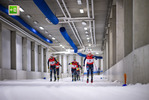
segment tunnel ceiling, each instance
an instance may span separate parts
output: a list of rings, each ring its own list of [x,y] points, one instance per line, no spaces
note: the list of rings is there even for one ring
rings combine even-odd
[[[59,19],[61,23],[57,24],[59,25],[54,25],[50,23],[47,22],[44,15],[37,7],[33,2],[32,0],[0,0],[0,4],[1,4],[6,7],[8,7],[8,5],[14,4],[18,5],[22,8],[23,8],[25,12],[21,12],[20,17],[26,22],[41,33],[46,37],[52,40],[52,37],[56,37],[54,38],[58,41],[57,43],[54,39],[53,42],[53,44],[49,44],[51,47],[58,51],[65,51],[65,49],[70,49],[71,47],[63,37],[59,31],[59,28],[63,26],[64,27],[65,27],[69,35],[72,39],[76,45],[79,49],[80,49],[84,48],[80,46],[70,27],[68,23],[63,23],[64,21],[64,15],[61,10],[56,0],[45,0],[48,5],[53,12]],[[84,46],[88,48],[92,48],[93,51],[100,51],[101,47],[104,28],[107,13],[108,1],[109,0],[92,0],[94,1],[94,5],[95,27],[96,45],[91,45],[93,46],[89,47],[89,44],[92,44],[90,28],[89,21],[87,21],[84,19],[79,21],[75,19],[73,20],[80,37]],[[64,0],[64,1],[69,12],[70,12],[71,18],[81,18],[88,17],[87,8],[87,4],[86,0],[81,0],[83,4],[79,5],[78,6],[77,0]],[[89,1],[89,6],[90,16],[92,19],[92,11],[91,4],[92,4],[91,0],[87,0]],[[89,42],[87,39],[87,37],[84,28],[85,27],[89,28],[87,29],[90,40]],[[62,0],[58,0],[60,3],[65,12],[67,17],[68,17],[68,15],[66,11],[62,2]],[[86,26],[82,25],[82,21],[84,21],[88,24]],[[80,9],[84,9],[84,13],[80,13]],[[40,26],[44,27],[44,30],[40,30],[39,28]],[[38,24],[34,24],[33,22],[37,20]],[[61,44],[66,48],[64,49],[59,45]],[[31,17],[30,19],[28,18],[27,17],[28,13]],[[93,29],[93,25],[91,23],[91,28]],[[94,38],[94,33],[92,33],[93,35],[93,40]],[[50,33],[52,36],[51,38],[49,35]],[[48,33],[44,32],[47,31]],[[92,23],[93,21],[90,22]]]

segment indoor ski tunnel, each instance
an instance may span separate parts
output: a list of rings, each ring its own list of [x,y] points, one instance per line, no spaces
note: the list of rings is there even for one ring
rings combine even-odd
[[[149,100],[149,44],[149,0],[0,0],[0,100]]]

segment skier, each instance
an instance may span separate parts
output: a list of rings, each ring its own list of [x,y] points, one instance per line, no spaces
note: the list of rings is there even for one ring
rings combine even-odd
[[[56,81],[56,66],[57,60],[52,56],[54,55],[50,55],[50,58],[48,60],[48,70],[50,67],[50,81],[52,81],[52,69],[54,72],[54,81]],[[49,64],[50,62],[50,66],[49,68]]]
[[[80,80],[80,68],[82,71],[82,68],[80,64],[79,67],[78,65],[76,69],[77,75],[77,80],[81,81]]]
[[[85,61],[87,60],[86,68],[87,70],[87,84],[89,81],[89,73],[91,70],[91,83],[93,83],[93,70],[94,58],[93,60],[94,57],[91,53],[90,51],[85,58],[84,61],[84,65],[82,66],[85,66]]]
[[[72,81],[76,81],[76,67],[79,66],[78,62],[76,60],[75,58],[74,61],[68,64],[73,66],[71,68],[72,76]]]
[[[59,67],[62,66],[58,61],[56,64],[56,67],[57,79],[59,82]]]

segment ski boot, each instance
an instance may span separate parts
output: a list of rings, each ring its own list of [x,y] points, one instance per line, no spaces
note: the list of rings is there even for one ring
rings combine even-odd
[[[91,83],[93,83],[93,79],[91,79]]]
[[[54,83],[56,81],[56,77],[55,76]]]
[[[57,81],[59,81],[59,78],[57,78]]]
[[[50,82],[52,82],[52,79],[50,79]]]
[[[89,79],[87,79],[87,83],[89,83]]]

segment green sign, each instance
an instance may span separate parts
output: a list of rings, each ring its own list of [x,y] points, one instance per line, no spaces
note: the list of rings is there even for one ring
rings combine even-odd
[[[9,15],[20,15],[19,8],[19,6],[17,5],[9,5]]]

